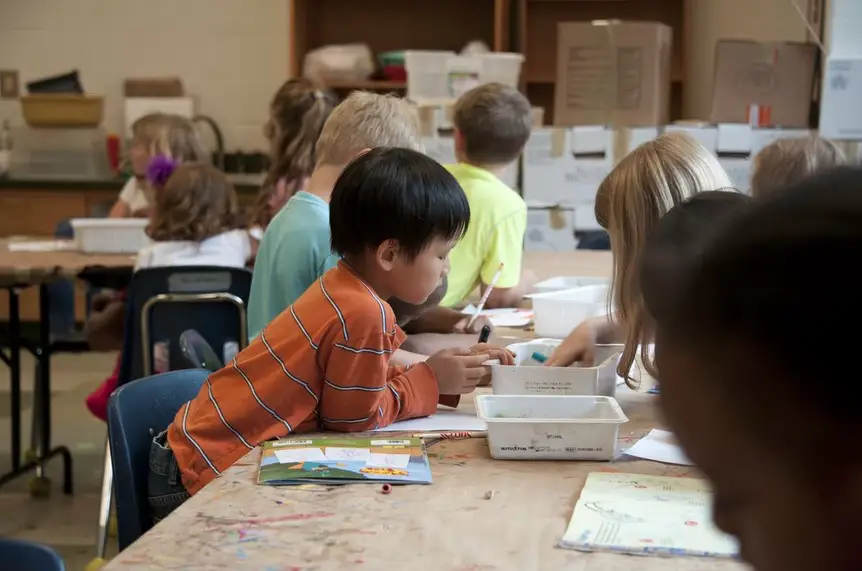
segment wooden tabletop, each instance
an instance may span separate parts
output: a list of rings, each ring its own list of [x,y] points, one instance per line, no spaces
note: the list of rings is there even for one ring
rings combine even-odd
[[[133,268],[136,255],[120,254],[87,254],[77,251],[68,250],[54,251],[18,251],[10,250],[9,244],[24,242],[63,241],[47,237],[41,238],[22,237],[0,240],[0,285],[12,284],[31,285],[54,280],[60,278],[70,278],[75,277],[87,268],[99,267],[116,268]]]
[[[289,570],[402,569],[468,571],[501,570],[645,571],[730,571],[744,568],[730,561],[674,558],[665,559],[569,551],[558,548],[587,474],[595,470],[673,476],[696,475],[690,467],[667,465],[620,456],[612,463],[573,462],[497,461],[490,458],[486,440],[475,439],[438,443],[428,448],[434,482],[431,486],[412,485],[395,487],[390,495],[381,494],[380,485],[272,487],[255,484],[259,452],[253,451],[117,557],[105,569],[149,571],[208,569]],[[630,420],[619,431],[618,449],[627,447],[655,427],[660,427],[655,396],[637,393],[620,386],[617,397]],[[461,407],[473,408],[472,398]]]

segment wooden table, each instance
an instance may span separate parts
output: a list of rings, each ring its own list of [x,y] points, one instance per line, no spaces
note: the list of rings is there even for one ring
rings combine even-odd
[[[27,239],[0,240],[0,289],[5,289],[8,297],[8,325],[5,338],[9,351],[0,351],[0,358],[10,369],[11,431],[11,470],[0,476],[0,486],[34,470],[39,472],[44,462],[58,455],[64,460],[64,493],[72,494],[71,453],[63,446],[51,448],[50,356],[54,345],[50,337],[49,304],[49,283],[62,278],[75,278],[88,268],[132,268],[135,256],[123,255],[88,255],[71,251],[54,251],[38,252],[9,250],[9,244]],[[32,435],[36,458],[22,463],[21,438],[21,349],[30,350],[37,362],[34,395],[34,430]],[[28,343],[21,337],[20,291],[38,285],[39,338],[35,344]],[[38,493],[48,493],[47,481],[42,481],[42,489]]]
[[[637,571],[718,571],[743,569],[738,563],[712,560],[643,558],[611,554],[581,553],[557,548],[588,472],[603,470],[674,476],[692,476],[693,469],[619,457],[613,463],[508,461],[492,461],[484,438],[437,443],[429,449],[434,485],[396,487],[390,495],[382,495],[378,485],[271,487],[256,485],[259,450],[250,453],[112,561],[105,569],[151,571],[213,569],[276,571],[311,571],[358,569],[380,570],[399,569],[469,571],[515,570]],[[611,258],[608,252],[527,254],[524,266],[543,278],[561,275],[605,276],[610,274]],[[626,447],[660,424],[656,397],[619,388],[617,397],[631,421],[620,428],[618,448]],[[499,331],[501,338],[524,336],[523,332]],[[474,409],[473,399],[467,398],[461,408]]]

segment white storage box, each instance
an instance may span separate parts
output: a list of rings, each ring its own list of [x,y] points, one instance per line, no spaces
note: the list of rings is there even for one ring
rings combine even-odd
[[[477,414],[487,425],[487,438],[491,456],[496,459],[561,460],[611,460],[614,456],[619,425],[625,423],[628,419],[614,398],[599,396],[495,395],[478,395],[476,399]]]
[[[596,285],[542,294],[536,294],[532,296],[532,301],[534,313],[535,333],[541,337],[564,338],[577,326],[586,319],[607,314],[608,310],[608,285]]]
[[[144,218],[78,218],[70,221],[79,250],[85,253],[96,254],[135,254],[142,248],[150,243],[146,230],[149,220]]]
[[[594,277],[558,276],[537,283],[534,287],[537,293],[546,293],[572,289],[590,286],[608,286],[609,282],[608,278]]]
[[[521,66],[524,58],[522,54],[494,52],[480,55],[462,56],[450,51],[436,51],[406,50],[405,55],[405,66],[407,74],[407,97],[417,103],[443,102],[455,100],[468,90],[485,83],[497,82],[514,87],[518,86]]]
[[[491,372],[493,393],[497,395],[577,395],[614,396],[617,383],[616,368],[623,345],[601,345],[596,348],[596,365],[592,367],[544,367],[532,357],[535,352],[548,357],[558,347],[561,341],[552,339],[538,339],[529,342],[513,344],[507,348],[515,354],[515,366],[491,365]]]

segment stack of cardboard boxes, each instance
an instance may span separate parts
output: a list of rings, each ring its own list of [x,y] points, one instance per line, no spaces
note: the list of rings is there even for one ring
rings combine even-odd
[[[671,29],[661,23],[601,21],[559,24],[554,126],[535,129],[523,156],[522,193],[530,208],[525,248],[529,250],[572,250],[576,245],[576,232],[599,229],[593,213],[596,188],[617,162],[637,146],[668,130],[685,130],[716,154],[737,188],[747,192],[752,157],[765,146],[778,138],[804,136],[808,131],[811,96],[813,88],[817,48],[814,44],[788,43],[765,44],[752,41],[721,41],[716,48],[716,66],[710,122],[669,125],[671,70]]]

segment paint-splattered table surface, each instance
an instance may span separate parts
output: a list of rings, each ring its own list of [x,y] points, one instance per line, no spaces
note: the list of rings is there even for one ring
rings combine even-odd
[[[484,438],[438,443],[429,448],[434,481],[430,486],[402,486],[385,496],[377,485],[270,487],[255,484],[259,452],[252,452],[107,565],[107,570],[151,571],[213,569],[273,571],[374,570],[405,569],[446,571],[537,570],[607,571],[730,571],[744,568],[739,564],[725,561],[675,558],[667,559],[575,552],[557,548],[588,472],[604,470],[674,476],[687,476],[692,469],[620,457],[611,463],[510,461],[492,461]],[[655,396],[634,393],[621,386],[617,397],[631,421],[620,428],[618,448],[626,447],[660,424]],[[473,407],[472,400],[466,398],[463,407]]]

